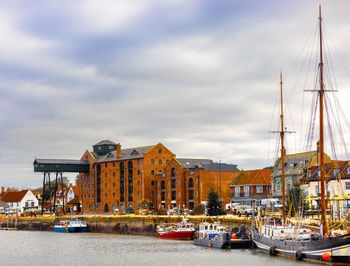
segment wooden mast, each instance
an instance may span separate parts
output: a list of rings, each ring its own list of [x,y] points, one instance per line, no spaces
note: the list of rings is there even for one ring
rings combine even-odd
[[[280,74],[280,87],[281,107],[281,113],[280,117],[281,121],[281,129],[280,133],[281,145],[281,152],[282,180],[282,202],[283,206],[282,211],[283,211],[282,215],[283,219],[283,225],[287,224],[286,223],[286,216],[285,190],[285,175],[284,170],[285,166],[284,165],[285,157],[284,138],[284,124],[283,105],[283,90],[282,71]]]
[[[319,92],[320,108],[320,160],[320,167],[321,199],[321,217],[322,231],[324,237],[328,235],[328,228],[326,220],[326,212],[325,189],[325,176],[324,153],[324,136],[323,123],[324,125],[323,117],[324,93],[323,72],[323,68],[322,39],[322,23],[321,8],[321,4],[319,7],[319,21],[320,43],[320,61],[319,65],[320,71],[320,88]]]

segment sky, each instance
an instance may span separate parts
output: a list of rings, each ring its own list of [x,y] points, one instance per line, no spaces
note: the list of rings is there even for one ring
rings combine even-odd
[[[1,1],[0,13],[0,186],[37,187],[42,183],[42,174],[33,172],[34,158],[79,159],[85,151],[100,140],[107,139],[121,144],[123,148],[151,145],[161,142],[180,158],[207,158],[237,165],[241,169],[257,169],[272,165],[277,156],[275,143],[278,136],[269,135],[268,130],[276,130],[279,110],[276,106],[280,71],[284,71],[287,101],[286,122],[296,133],[287,140],[289,152],[299,152],[302,135],[300,128],[306,128],[301,115],[305,111],[303,86],[295,85],[297,79],[303,80],[305,74],[300,75],[300,67],[294,66],[305,61],[299,59],[317,23],[318,5],[323,4],[323,14],[331,42],[329,48],[336,47],[336,59],[333,68],[336,74],[339,98],[346,115],[350,113],[347,103],[350,98],[350,20],[348,14],[350,4],[349,0],[297,0],[289,1],[217,0],[145,0],[17,1]]]

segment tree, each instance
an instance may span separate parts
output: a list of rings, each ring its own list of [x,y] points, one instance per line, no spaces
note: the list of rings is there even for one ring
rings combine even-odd
[[[287,215],[290,211],[290,215],[294,217],[296,213],[303,210],[304,208],[305,198],[306,200],[305,194],[303,191],[299,182],[294,182],[292,186],[288,192],[288,196],[286,204],[286,209]]]
[[[207,198],[207,213],[209,216],[213,216],[218,215],[225,214],[223,207],[221,203],[218,198],[218,195],[214,188],[212,187],[209,192]]]
[[[75,180],[75,184],[73,185],[78,186],[79,186],[79,175],[76,175]]]

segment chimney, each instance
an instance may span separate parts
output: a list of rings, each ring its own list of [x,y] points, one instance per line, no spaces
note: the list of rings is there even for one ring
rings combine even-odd
[[[119,142],[117,145],[117,154],[116,158],[119,159],[120,159],[121,155],[121,145]]]

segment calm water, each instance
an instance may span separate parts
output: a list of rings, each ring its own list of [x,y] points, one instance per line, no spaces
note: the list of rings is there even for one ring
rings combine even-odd
[[[164,266],[175,265],[236,265],[240,266],[245,265],[281,265],[285,266],[292,265],[319,265],[303,262],[297,262],[292,259],[288,259],[280,257],[271,257],[266,253],[256,250],[220,250],[194,246],[192,242],[163,240],[152,237],[121,235],[99,234],[90,233],[76,234],[29,231],[0,231],[0,265],[160,265]]]

